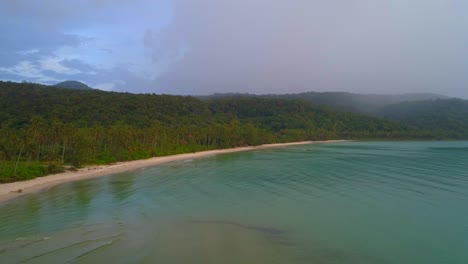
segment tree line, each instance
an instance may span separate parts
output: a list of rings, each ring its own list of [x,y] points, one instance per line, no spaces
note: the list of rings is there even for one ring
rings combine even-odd
[[[61,171],[65,168],[71,169],[88,164],[104,164],[122,161],[206,150],[271,143],[311,140],[340,139],[393,139],[414,138],[427,139],[441,137],[431,131],[417,129],[397,122],[351,113],[344,112],[298,100],[255,98],[221,98],[202,101],[193,97],[149,94],[138,94],[107,92],[96,90],[70,90],[29,83],[0,82],[0,182],[23,180]]]

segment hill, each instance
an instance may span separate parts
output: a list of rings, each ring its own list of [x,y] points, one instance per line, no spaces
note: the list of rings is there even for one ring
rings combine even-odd
[[[305,128],[324,129],[331,131],[361,131],[366,133],[370,131],[379,132],[368,124],[376,124],[382,128],[390,124],[399,128],[398,124],[358,114],[346,113],[321,106],[317,106],[298,100],[293,100],[266,98],[223,98],[204,101],[188,96],[181,96],[108,92],[98,90],[86,91],[78,90],[52,89],[46,86],[34,84],[0,83],[0,103],[3,107],[0,111],[0,122],[7,123],[16,128],[22,128],[28,126],[33,118],[40,118],[47,120],[58,120],[64,123],[72,123],[87,127],[102,126],[111,126],[117,123],[123,123],[137,127],[147,127],[156,121],[168,125],[196,124],[201,126],[214,123],[229,123],[236,120],[252,124],[273,131],[279,132],[283,129]]]
[[[407,101],[418,101],[440,99],[448,99],[448,97],[441,95],[429,93],[419,93],[395,95],[362,94],[343,92],[304,92],[306,93],[286,94],[282,94],[278,95],[274,94],[259,95],[247,94],[215,94],[205,97],[201,97],[201,99],[216,98],[228,98],[251,97],[286,99],[297,99],[306,101],[318,105],[329,106],[338,110],[375,115],[379,113],[384,106]]]
[[[28,126],[33,118],[38,117],[48,121],[55,120],[65,123],[71,123],[86,127],[111,126],[119,122],[138,127],[147,127],[155,121],[171,126],[175,124],[207,126],[213,123],[230,122],[234,119],[277,133],[278,140],[284,140],[281,136],[282,130],[295,129],[314,131],[321,129],[328,131],[335,136],[378,137],[385,127],[393,127],[394,134],[403,128],[385,120],[373,118],[369,115],[346,112],[296,99],[282,99],[291,95],[278,96],[279,98],[245,95],[213,96],[203,101],[193,97],[183,96],[120,93],[95,90],[79,90],[53,89],[41,84],[1,82],[0,97],[0,123],[8,122],[12,127],[21,128]],[[390,103],[381,107],[375,115],[386,119],[390,119],[418,129],[444,131],[445,137],[468,137],[467,101],[459,99],[442,99],[389,104],[396,101],[432,97],[438,96],[430,94],[418,95],[380,96],[381,102]],[[345,102],[344,97],[345,93],[322,93],[322,98],[336,99],[342,97],[341,101],[333,102],[337,105]],[[362,95],[355,95],[362,100]],[[365,98],[370,100],[372,94]]]
[[[57,89],[53,87],[29,83],[0,82],[0,182],[26,179],[54,172],[64,164],[79,166],[83,164],[98,164],[203,150],[270,143],[310,140],[337,139],[382,138],[390,139],[401,138],[434,138],[432,134],[395,122],[363,115],[338,111],[328,107],[313,105],[305,101],[269,98],[236,98],[214,99],[203,101],[193,97],[149,94],[136,94],[86,90]]]
[[[437,138],[443,138],[464,139],[468,138],[468,121],[467,100],[449,98],[441,95],[428,93],[417,94],[385,95],[359,94],[340,92],[325,92],[323,93],[311,92],[296,94],[270,95],[234,94],[216,94],[206,97],[202,97],[203,100],[209,100],[209,98],[234,98],[238,99],[245,98],[270,98],[300,100],[309,102],[315,105],[327,106],[340,111],[356,113],[360,113],[364,115],[383,118],[398,122],[433,135]]]
[[[67,81],[61,82],[54,85],[53,86],[67,89],[80,90],[94,90],[94,89],[83,83],[78,81],[69,80]]]
[[[379,116],[397,121],[426,130],[443,130],[452,137],[459,138],[468,138],[468,100],[456,99],[438,99],[436,100],[431,100],[411,102],[405,102],[386,106],[380,110],[378,114]]]
[[[313,92],[306,92],[308,93],[303,93],[280,96],[280,98],[288,98],[301,99],[316,104],[323,105],[327,105],[341,110],[364,113],[373,115],[379,112],[382,107],[393,104],[408,101],[417,101],[448,98],[442,95],[426,93],[412,94],[390,95],[366,94],[361,94],[341,92],[325,92],[321,93]]]

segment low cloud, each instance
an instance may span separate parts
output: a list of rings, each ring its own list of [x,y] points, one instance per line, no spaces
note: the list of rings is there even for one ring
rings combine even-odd
[[[123,83],[115,80],[121,80],[122,68],[129,79],[125,81],[128,91],[142,92],[150,88],[132,90],[135,86],[143,82],[150,83],[149,81],[157,77],[157,65],[146,53],[146,49],[142,39],[147,30],[157,31],[168,23],[170,14],[170,0],[149,1],[145,0],[126,1],[120,0],[75,0],[65,1],[49,0],[39,1],[17,0],[7,0],[0,3],[0,14],[4,23],[0,24],[0,34],[7,37],[2,42],[0,52],[0,79],[9,80],[24,80],[49,84],[68,79],[80,80],[91,85],[105,87],[109,89],[120,89]],[[140,78],[145,81],[130,82]]]
[[[0,16],[4,19],[0,26],[0,34],[7,37],[2,40],[0,52],[0,79],[37,81],[51,84],[58,80],[73,79],[116,91],[147,92],[179,94],[207,94],[218,92],[280,93],[310,91],[345,91],[369,93],[435,92],[455,96],[467,97],[468,70],[468,2],[459,0],[448,1],[436,0],[300,0],[290,1],[268,0],[242,0],[230,1],[208,0],[143,0],[127,1],[121,0],[45,1],[8,0],[0,2]]]
[[[56,82],[60,81],[60,80],[44,73],[44,70],[37,64],[30,61],[20,61],[15,65],[11,67],[0,67],[0,73],[4,73],[14,78],[12,79],[17,79],[19,78],[25,80],[46,83]]]
[[[227,1],[205,0],[176,0],[176,13],[175,20],[163,35],[165,52],[174,52],[183,47],[189,47],[182,57],[159,81],[159,85],[180,92],[202,94],[217,92],[233,92],[278,93],[308,91],[347,91],[372,93],[431,92],[447,93],[451,95],[468,96],[465,87],[468,77],[464,69],[468,69],[468,33],[466,29],[468,13],[467,5],[460,1],[422,0],[357,0],[353,1],[321,0],[274,1],[268,0],[247,0]]]

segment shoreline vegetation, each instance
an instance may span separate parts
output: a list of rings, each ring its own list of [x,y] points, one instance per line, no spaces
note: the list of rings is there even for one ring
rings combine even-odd
[[[109,164],[134,164],[121,162],[143,160],[158,157],[164,159],[173,155],[234,148],[286,142],[304,142],[342,139],[347,140],[406,140],[465,139],[468,127],[464,126],[468,119],[455,126],[449,122],[428,126],[407,124],[366,114],[339,110],[323,105],[297,99],[248,97],[206,98],[202,99],[190,96],[121,93],[96,90],[74,90],[29,83],[0,82],[0,179],[0,184],[26,181],[51,175],[75,175],[74,171],[90,170],[100,171]],[[463,110],[464,101],[456,112],[460,115],[467,116]],[[16,187],[12,190],[22,194],[24,188]],[[447,115],[452,119],[457,120],[454,115]]]
[[[362,114],[341,111],[299,100],[259,98],[225,98],[201,100],[195,97],[185,96],[107,92],[96,90],[72,90],[27,83],[0,82],[0,178],[0,184],[27,180],[61,172],[65,169],[73,170],[89,165],[102,165],[125,161],[220,149],[286,142],[344,139],[352,140],[375,139],[433,139],[438,137],[430,131],[416,129],[399,123]]]
[[[324,141],[306,141],[286,143],[267,144],[256,146],[239,147],[233,148],[212,150],[190,153],[180,154],[136,160],[120,162],[113,164],[105,165],[89,166],[73,171],[68,171],[60,173],[41,177],[30,180],[7,183],[0,184],[0,202],[4,202],[16,198],[32,193],[44,190],[60,184],[114,174],[141,169],[167,163],[199,158],[208,157],[221,154],[231,153],[269,148],[273,148],[298,145],[345,142],[350,140],[328,140]]]

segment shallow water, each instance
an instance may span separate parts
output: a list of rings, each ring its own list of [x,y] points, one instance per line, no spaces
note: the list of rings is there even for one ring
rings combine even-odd
[[[0,205],[0,263],[182,263],[364,263],[468,263],[468,142],[355,142],[300,146],[235,153],[163,165],[138,171],[65,184]]]

